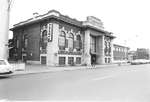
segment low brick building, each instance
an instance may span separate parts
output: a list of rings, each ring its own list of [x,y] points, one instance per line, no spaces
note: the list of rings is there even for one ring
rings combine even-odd
[[[115,37],[109,32],[104,30],[103,24],[100,19],[96,18],[92,16],[88,16],[86,21],[79,21],[63,15],[57,11],[53,10],[52,10],[47,13],[42,15],[38,15],[37,13],[34,13],[34,17],[27,20],[14,25],[14,27],[10,30],[13,31],[13,41],[14,47],[12,52],[11,50],[11,58],[9,59],[14,59],[26,61],[27,63],[40,64],[45,64],[50,66],[67,65],[90,65],[91,63],[91,59],[96,58],[95,62],[96,64],[100,64],[111,63],[113,59],[113,52],[112,48],[113,46],[112,41]]]
[[[114,62],[121,61],[127,61],[128,59],[129,47],[124,46],[115,44],[113,44],[113,52]]]

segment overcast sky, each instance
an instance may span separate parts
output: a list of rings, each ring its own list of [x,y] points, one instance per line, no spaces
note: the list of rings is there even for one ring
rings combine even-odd
[[[128,46],[132,49],[141,48],[150,48],[150,40],[149,36],[150,32],[150,11],[149,0],[12,0],[13,2],[12,3],[10,19],[10,25],[12,28],[12,25],[19,22],[27,19],[32,17],[33,12],[38,12],[39,14],[43,14],[48,12],[49,10],[54,9],[65,15],[68,15],[69,17],[84,21],[84,19],[85,21],[87,16],[94,16],[100,19],[101,19],[104,24],[105,30],[109,31],[115,33],[113,34],[117,37],[114,41],[114,43]]]

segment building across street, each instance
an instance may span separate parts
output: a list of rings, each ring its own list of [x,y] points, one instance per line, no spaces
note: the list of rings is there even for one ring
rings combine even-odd
[[[114,58],[114,63],[117,62],[126,62],[130,59],[128,59],[129,55],[128,57],[129,49],[131,48],[128,47],[116,44],[113,44],[113,58],[114,56],[113,60]]]
[[[137,50],[135,51],[130,51],[129,54],[130,57],[128,57],[132,60],[139,59],[144,59],[149,60],[150,58],[150,50],[145,48],[137,48]]]

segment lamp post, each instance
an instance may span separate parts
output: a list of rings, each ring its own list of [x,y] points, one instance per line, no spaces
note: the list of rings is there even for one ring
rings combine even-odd
[[[0,0],[0,59],[7,59],[8,57],[8,42],[9,28],[9,16],[10,10],[11,0]]]

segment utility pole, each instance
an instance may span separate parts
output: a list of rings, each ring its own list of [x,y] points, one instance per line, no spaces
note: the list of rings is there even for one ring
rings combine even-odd
[[[10,10],[11,0],[0,0],[0,59],[7,59],[8,57],[8,42],[9,28],[9,18]]]

